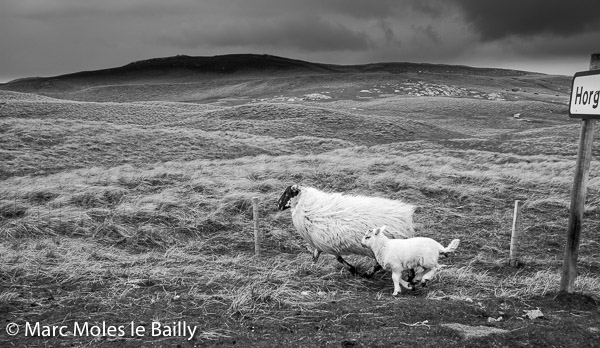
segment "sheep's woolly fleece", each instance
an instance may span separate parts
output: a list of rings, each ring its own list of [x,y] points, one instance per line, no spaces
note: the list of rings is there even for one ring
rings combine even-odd
[[[299,187],[300,193],[291,199],[291,207],[293,223],[299,234],[314,248],[323,252],[338,256],[352,254],[374,257],[371,249],[361,246],[361,240],[365,232],[376,226],[387,225],[388,229],[385,233],[391,238],[408,238],[414,236],[413,217],[415,206],[403,202],[377,197],[346,195],[338,193],[327,193],[311,187]]]

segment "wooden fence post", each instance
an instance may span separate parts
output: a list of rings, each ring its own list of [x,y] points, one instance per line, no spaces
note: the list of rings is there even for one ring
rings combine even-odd
[[[259,228],[259,198],[257,197],[253,197],[252,200],[253,212],[254,226],[255,248],[255,254],[256,256],[260,256],[261,252],[261,245],[262,237],[261,232]]]
[[[560,290],[571,294],[574,290],[574,285],[577,274],[577,262],[584,209],[592,151],[592,148],[596,119],[583,119],[582,123],[574,181],[571,196],[571,201],[567,232],[567,238],[565,248],[562,271]],[[590,64],[590,70],[596,70],[600,69],[600,54],[592,54]]]
[[[510,250],[509,265],[512,267],[518,267],[519,263],[518,256],[519,256],[518,249],[519,238],[521,230],[521,209],[523,205],[523,202],[519,200],[516,200],[515,203],[513,219],[511,239],[510,246]]]

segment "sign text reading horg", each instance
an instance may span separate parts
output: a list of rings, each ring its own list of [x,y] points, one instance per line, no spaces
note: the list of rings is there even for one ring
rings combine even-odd
[[[600,119],[600,70],[594,70],[592,71],[579,72],[574,75],[569,108],[569,115],[573,118],[589,118]]]

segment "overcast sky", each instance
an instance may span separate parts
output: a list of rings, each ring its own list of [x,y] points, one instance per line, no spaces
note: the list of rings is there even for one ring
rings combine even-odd
[[[73,72],[121,66],[133,61],[182,54],[194,56],[209,56],[232,53],[263,53],[322,63],[353,64],[380,62],[420,62],[508,68],[567,75],[589,69],[590,54],[600,52],[600,0],[370,0],[0,0],[0,83],[15,78],[34,76],[50,76]]]

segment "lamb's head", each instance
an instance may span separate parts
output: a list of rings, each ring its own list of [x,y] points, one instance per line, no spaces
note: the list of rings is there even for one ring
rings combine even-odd
[[[278,209],[280,210],[284,210],[291,207],[291,199],[299,194],[300,190],[299,186],[295,184],[294,185],[288,186],[283,193],[279,199],[277,203]]]
[[[370,247],[372,244],[373,240],[379,236],[379,234],[383,232],[386,228],[385,224],[384,226],[382,226],[382,227],[370,230],[367,231],[361,241],[361,245],[364,247]]]

